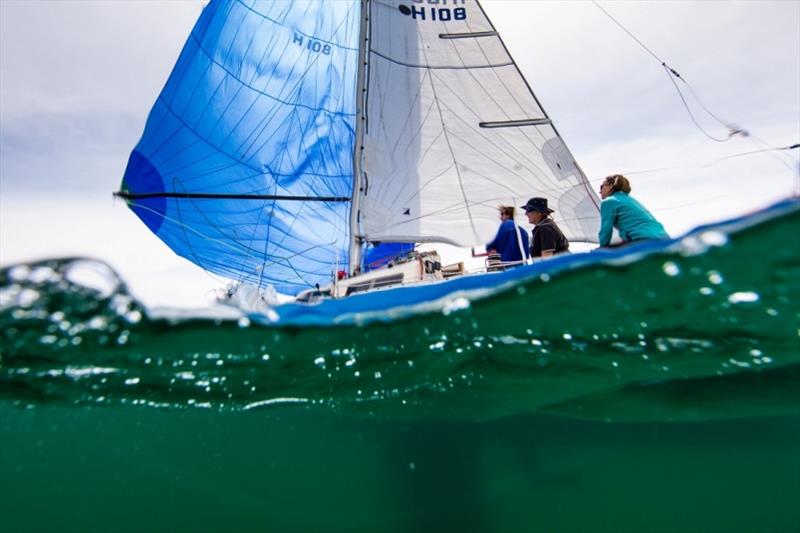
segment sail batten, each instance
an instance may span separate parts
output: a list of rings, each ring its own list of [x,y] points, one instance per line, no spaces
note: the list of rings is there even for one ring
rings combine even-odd
[[[552,123],[550,119],[546,118],[541,118],[537,119],[527,119],[503,121],[483,122],[478,123],[479,127],[484,128],[514,127],[549,125]]]
[[[494,37],[499,34],[495,31],[484,31],[480,32],[453,33],[445,33],[439,34],[439,38],[444,39],[454,39],[471,38],[490,37]]]

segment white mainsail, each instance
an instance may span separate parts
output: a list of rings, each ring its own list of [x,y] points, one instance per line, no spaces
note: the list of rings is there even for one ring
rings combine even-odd
[[[371,0],[366,77],[366,124],[364,128],[359,230],[363,238],[370,241],[441,241],[467,246],[488,242],[497,228],[497,204],[520,206],[531,196],[547,197],[561,228],[571,240],[595,242],[599,224],[599,202],[591,186],[537,100],[477,0]]]

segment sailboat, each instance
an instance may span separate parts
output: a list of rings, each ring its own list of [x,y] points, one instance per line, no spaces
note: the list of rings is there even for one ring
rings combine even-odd
[[[477,0],[247,0],[212,0],[203,10],[149,116],[141,139],[131,154],[118,193],[147,227],[177,253],[206,270],[234,280],[229,296],[246,287],[259,296],[266,287],[298,299],[290,304],[262,300],[248,310],[260,322],[327,324],[393,317],[420,309],[467,305],[470,299],[512,286],[520,280],[597,260],[577,254],[494,274],[466,275],[460,265],[444,265],[436,251],[420,252],[413,247],[425,242],[470,247],[488,242],[497,230],[497,205],[519,206],[532,196],[545,196],[556,210],[558,224],[571,242],[596,242],[599,225],[599,199]],[[370,255],[395,250],[375,264]]]

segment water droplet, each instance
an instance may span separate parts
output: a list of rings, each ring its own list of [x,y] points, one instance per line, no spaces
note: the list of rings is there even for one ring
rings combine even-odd
[[[460,297],[452,300],[448,300],[444,305],[442,311],[443,315],[448,315],[454,312],[467,309],[471,306],[470,301],[466,298]]]
[[[700,236],[700,240],[705,244],[709,246],[721,246],[725,245],[728,241],[727,235],[721,232],[717,231],[705,231]]]
[[[723,283],[724,280],[720,273],[716,271],[712,270],[707,273],[709,282],[715,285],[719,285]]]
[[[671,261],[669,261],[664,263],[662,268],[666,275],[671,276],[669,277],[674,277],[680,274],[680,269],[677,264]]]
[[[757,302],[760,298],[758,294],[754,292],[750,291],[743,291],[741,292],[736,292],[732,294],[728,297],[728,301],[733,304],[746,303],[750,303]]]
[[[315,359],[314,362],[315,365],[321,366],[325,364],[325,358],[321,356]]]

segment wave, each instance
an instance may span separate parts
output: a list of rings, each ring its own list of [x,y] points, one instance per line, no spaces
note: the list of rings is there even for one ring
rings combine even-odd
[[[727,232],[712,246],[692,246],[691,240],[631,258],[612,257],[581,268],[556,269],[547,275],[531,276],[473,300],[456,300],[389,319],[321,328],[294,324],[265,326],[246,320],[153,316],[133,298],[119,275],[102,262],[86,258],[57,258],[0,268],[0,398],[24,408],[50,403],[66,405],[114,405],[140,408],[238,410],[286,408],[332,411],[351,415],[398,419],[459,418],[478,421],[534,411],[581,418],[634,421],[667,420],[679,421],[799,413],[796,395],[800,381],[800,314],[795,300],[800,291],[800,257],[792,243],[800,228],[800,212],[795,204],[768,217],[755,215]]]

